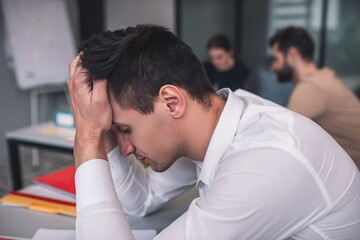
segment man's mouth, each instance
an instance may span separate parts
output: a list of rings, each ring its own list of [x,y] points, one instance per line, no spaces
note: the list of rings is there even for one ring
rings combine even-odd
[[[136,156],[136,159],[140,161],[144,164],[146,164],[146,159],[148,158],[140,156]]]

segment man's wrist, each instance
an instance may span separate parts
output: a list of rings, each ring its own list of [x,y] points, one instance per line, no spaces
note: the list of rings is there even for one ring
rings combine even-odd
[[[107,160],[107,154],[105,144],[105,135],[100,133],[101,134],[96,134],[93,132],[88,133],[90,132],[85,133],[80,131],[80,133],[76,132],[74,148],[75,166],[78,167],[83,163],[89,160],[94,159],[102,159]]]

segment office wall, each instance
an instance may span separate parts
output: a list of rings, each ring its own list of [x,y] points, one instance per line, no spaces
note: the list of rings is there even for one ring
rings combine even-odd
[[[268,11],[269,1],[265,0],[252,1],[250,0],[243,0],[242,5],[242,17],[241,34],[242,42],[241,40],[242,47],[241,45],[243,59],[245,60],[250,67],[251,70],[249,78],[251,85],[250,89],[254,92],[258,93],[260,83],[259,72],[262,68],[265,62],[266,56],[266,42],[268,26]]]
[[[255,1],[249,0],[243,0],[242,7],[243,5],[242,28],[242,44],[241,48],[243,51],[243,58],[249,65],[251,69],[250,81],[251,83],[250,89],[261,96],[277,103],[284,106],[287,102],[293,87],[291,83],[283,84],[278,83],[275,75],[270,69],[270,59],[267,53],[268,30],[269,8],[270,1],[266,0],[259,0]]]
[[[29,102],[30,96],[28,91],[22,91],[18,89],[13,72],[9,71],[6,65],[5,55],[3,46],[4,42],[3,16],[0,19],[1,28],[0,35],[0,77],[1,81],[0,94],[0,158],[0,164],[5,163],[7,160],[5,140],[5,132],[9,130],[24,126],[30,124],[30,113]]]
[[[325,65],[335,70],[336,72],[346,85],[360,96],[360,70],[359,66],[360,62],[360,50],[358,46],[360,37],[360,27],[359,23],[360,19],[360,1],[356,0],[349,0],[345,1],[338,1],[338,17],[335,26],[327,30],[327,33],[325,57]],[[330,10],[328,13],[328,23],[333,17]]]
[[[268,19],[268,9],[269,1],[265,0],[251,1],[253,0],[243,0],[242,21],[242,44],[241,48],[243,51],[243,57],[247,60],[250,65],[254,66],[258,66],[263,64],[266,57],[267,43]]]
[[[152,1],[144,0],[104,0],[105,8],[105,29],[110,30],[115,30],[138,24],[155,24],[164,26],[168,28],[173,31],[175,30],[175,0],[150,0]]]
[[[208,56],[206,48],[206,44],[210,37],[215,34],[220,33],[226,34],[230,39],[234,39],[234,23],[235,18],[234,13],[234,7],[235,5],[233,0],[199,0],[195,1],[189,0],[182,0],[180,3],[180,38],[193,49],[194,52],[201,61],[208,59]]]
[[[30,125],[30,91],[19,90],[13,71],[7,68],[4,50],[4,21],[2,13],[1,4],[0,5],[0,82],[1,80],[0,94],[0,165],[8,164],[7,145],[6,147],[5,134],[7,131]],[[62,110],[70,110],[65,97],[64,93],[53,93],[55,94],[44,95],[40,96],[39,101],[39,116],[38,114],[39,121],[43,121],[51,119],[53,110],[57,109]],[[74,29],[75,39],[79,39],[78,31],[79,27],[77,12],[77,5],[76,1],[66,0],[67,5],[72,25]],[[30,154],[28,149],[22,149],[21,154],[23,158],[29,158]]]

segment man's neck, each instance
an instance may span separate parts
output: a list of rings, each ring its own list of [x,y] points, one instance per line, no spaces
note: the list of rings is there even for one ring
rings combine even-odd
[[[296,84],[297,84],[303,81],[306,77],[307,76],[317,71],[317,68],[314,62],[312,61],[301,61],[294,69],[294,74],[293,83]]]
[[[203,161],[209,144],[212,136],[225,105],[225,101],[216,95],[211,95],[212,106],[208,109],[204,109],[200,104],[194,104],[192,109],[190,109],[188,117],[187,126],[184,126],[184,131],[185,137],[188,141],[185,143],[187,152],[186,151],[186,156],[194,160]]]

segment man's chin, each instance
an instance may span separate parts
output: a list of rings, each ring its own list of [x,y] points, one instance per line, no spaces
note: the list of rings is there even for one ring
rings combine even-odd
[[[156,172],[163,172],[167,170],[171,165],[161,165],[157,164],[149,163],[151,169]]]
[[[293,71],[291,67],[287,65],[284,65],[286,66],[282,69],[276,72],[277,79],[279,83],[286,83],[291,82],[291,81],[293,77]]]

